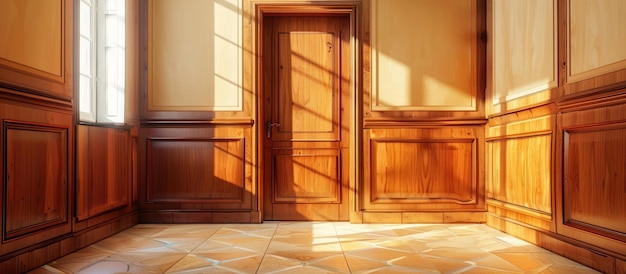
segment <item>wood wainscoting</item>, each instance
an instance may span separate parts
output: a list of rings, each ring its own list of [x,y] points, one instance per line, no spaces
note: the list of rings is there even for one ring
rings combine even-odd
[[[626,254],[626,193],[626,88],[614,92],[580,100],[569,101],[561,104],[562,111],[559,138],[563,152],[558,164],[563,173],[557,182],[557,208],[562,213],[558,217],[558,232],[569,237],[596,245],[620,254]]]
[[[484,132],[481,126],[439,126],[431,128],[412,127],[394,128],[371,128],[365,130],[364,145],[364,183],[361,194],[362,216],[354,215],[363,222],[484,222],[484,189],[482,172]]]
[[[626,160],[626,55],[623,32],[616,30],[625,26],[626,5],[618,0],[599,1],[535,0],[526,2],[523,7],[512,8],[514,2],[493,0],[488,3],[489,30],[493,33],[494,41],[488,49],[490,71],[488,75],[487,104],[488,117],[486,155],[487,224],[606,273],[624,273],[626,254],[626,198],[624,189]],[[546,39],[523,39],[524,43],[519,43],[519,37],[530,35],[544,35]],[[529,18],[533,18],[532,23],[522,23]],[[514,50],[515,54],[506,53]]]
[[[361,73],[363,82],[362,105],[358,105],[362,121],[358,121],[357,144],[357,167],[363,167],[354,186],[355,195],[354,206],[350,220],[355,223],[402,222],[485,222],[484,178],[485,70],[485,40],[480,37],[485,34],[485,1],[477,0],[455,1],[394,1],[372,0],[364,3],[363,27],[371,31],[360,40],[363,44],[362,61],[365,66]]]
[[[33,110],[34,105],[21,103],[11,104],[2,102],[0,106],[0,118],[2,122],[1,149],[2,193],[0,206],[3,213],[1,232],[0,256],[57,237],[67,234],[72,231],[73,199],[73,156],[74,131],[71,111],[50,106],[43,109]],[[46,103],[44,98],[37,103]],[[0,88],[2,92],[7,92]],[[24,98],[14,98],[19,100]]]
[[[180,223],[199,222],[219,222],[252,223],[260,221],[260,215],[256,206],[256,190],[252,185],[253,164],[251,142],[245,142],[251,138],[252,130],[251,123],[238,127],[219,127],[202,125],[195,127],[143,127],[140,131],[139,153],[143,158],[139,165],[139,198],[141,210],[140,218],[142,222]]]
[[[508,218],[539,228],[555,232],[553,193],[556,133],[556,107],[552,104],[497,117],[492,117],[487,128],[486,149],[486,187],[487,203],[489,211]]]

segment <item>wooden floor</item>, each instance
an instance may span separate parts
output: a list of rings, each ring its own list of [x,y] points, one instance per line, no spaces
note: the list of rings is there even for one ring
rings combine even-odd
[[[324,222],[266,222],[262,224],[199,224],[185,225],[141,224],[48,264],[29,273],[344,273],[598,273],[593,270],[543,249],[483,225],[477,224],[409,224],[377,225]]]

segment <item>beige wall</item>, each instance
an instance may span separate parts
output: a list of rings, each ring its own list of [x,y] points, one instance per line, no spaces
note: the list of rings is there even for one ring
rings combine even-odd
[[[191,0],[182,2],[173,0],[149,0],[148,5],[148,55],[148,111],[233,111],[242,110],[243,97],[242,80],[242,21],[240,1],[234,0],[223,1],[203,0]]]

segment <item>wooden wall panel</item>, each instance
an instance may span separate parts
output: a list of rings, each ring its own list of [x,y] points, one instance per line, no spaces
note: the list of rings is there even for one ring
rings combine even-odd
[[[554,106],[544,106],[530,109],[491,119],[487,129],[486,162],[486,193],[489,212],[494,214],[543,229],[554,231],[555,227],[553,209],[553,194],[554,162],[556,119]]]
[[[339,149],[276,149],[273,156],[275,170],[281,170],[281,173],[274,176],[273,199],[274,202],[279,203],[283,202],[290,203],[337,203],[341,202],[342,189],[341,176],[342,171],[340,164],[340,153]]]
[[[626,34],[623,30],[626,26],[626,2],[619,0],[583,0],[573,1],[569,0],[568,5],[568,12],[567,33],[569,33],[567,46],[568,52],[568,72],[567,82],[570,83],[586,79],[626,68],[626,50],[624,46],[626,42]]]
[[[73,8],[72,0],[53,0],[47,1],[25,0],[0,1],[0,32],[0,84],[25,89],[29,89],[34,92],[67,100],[73,97],[71,70],[73,58],[72,54]]]
[[[130,130],[79,125],[77,132],[77,178],[78,182],[77,197],[77,216],[80,221],[122,208],[131,206],[131,193],[133,186],[131,165]]]
[[[148,5],[148,74],[147,111],[239,111],[243,109],[242,68],[242,27],[241,0],[218,1],[214,0],[195,0],[182,2],[173,0],[149,0]]]
[[[430,199],[444,200],[462,203],[473,201],[472,189],[473,185],[472,174],[472,152],[474,144],[472,139],[455,141],[410,140],[404,139],[391,140],[387,139],[371,139],[371,170],[376,175],[372,177],[372,190],[371,199],[372,203],[421,202],[420,200],[432,202]],[[448,163],[458,163],[453,165]]]
[[[477,51],[478,44],[476,0],[450,1],[441,1],[437,0],[419,1],[408,0],[388,1],[372,0],[372,7],[372,100],[371,111],[398,110],[428,110],[473,111],[477,110],[478,76],[479,78]]]
[[[13,62],[35,70],[59,77],[62,76],[62,67],[63,53],[62,49],[63,35],[62,31],[63,23],[63,1],[59,0],[42,2],[30,0],[8,0],[0,2],[0,25],[5,26],[0,29],[0,41],[3,41],[0,50],[0,59],[2,63]]]
[[[3,239],[8,240],[51,227],[68,222],[69,218],[68,197],[68,135],[67,129],[46,125],[33,124],[16,121],[4,121],[3,126],[3,147],[6,148],[4,156],[4,180],[5,193],[3,206],[4,210],[4,222]]]
[[[147,143],[147,155],[148,159],[147,174],[147,202],[164,202],[169,201],[215,203],[242,203],[245,190],[244,169],[245,152],[242,139],[209,138],[205,139],[174,139],[148,138]]]
[[[482,132],[477,128],[453,127],[441,127],[443,128],[405,129],[366,129],[365,167],[365,184],[362,192],[363,210],[430,210],[451,211],[463,209],[484,209],[482,184],[479,179],[479,163],[482,156],[479,143],[483,138]]]
[[[563,153],[560,163],[563,173],[557,185],[558,210],[563,213],[559,217],[558,227],[559,233],[622,254],[626,254],[626,228],[623,221],[626,217],[626,194],[624,190],[626,159],[626,92],[619,92],[585,100],[581,99],[563,104],[564,112],[561,116],[561,138]]]
[[[131,178],[131,168],[129,144],[129,131],[125,130],[95,127],[90,129],[91,155],[91,172],[92,178],[90,216],[100,214],[121,207],[129,206],[132,183]]]
[[[0,104],[0,120],[2,120],[0,140],[0,171],[2,178],[0,201],[0,210],[2,214],[0,233],[2,240],[0,244],[0,256],[15,252],[44,241],[70,233],[72,228],[74,180],[73,155],[73,138],[72,116],[70,111],[52,107],[46,98],[39,101],[32,99],[39,104],[17,103],[4,100]],[[0,96],[7,98],[7,94],[0,87]]]
[[[626,193],[623,186],[626,181],[626,123],[618,127],[610,126],[596,128],[585,130],[565,130],[564,135],[564,177],[563,186],[564,208],[564,222],[577,225],[596,227],[603,230],[607,229],[614,232],[600,233],[609,235],[614,234],[620,235],[619,239],[626,242],[626,227],[623,222],[626,218]]]
[[[584,131],[571,130],[565,132],[564,143],[565,150],[563,191],[564,203],[564,223],[574,226],[594,227],[600,230],[608,229],[615,232],[599,232],[610,237],[616,233],[621,241],[626,241],[626,228],[621,220],[626,220],[626,195],[623,189],[623,184],[626,180],[624,169],[626,165],[626,125],[619,128],[607,127]]]
[[[512,100],[538,92],[545,91],[557,86],[557,20],[556,1],[532,0],[524,1],[492,1],[491,10],[491,33],[489,51],[490,65],[489,82],[492,95],[489,103],[496,104],[507,103]],[[496,106],[493,112],[499,112],[502,106]]]
[[[235,214],[237,222],[250,222],[254,218],[259,221],[256,189],[252,183],[254,154],[251,150],[250,136],[252,131],[250,125],[235,127],[216,127],[212,126],[192,127],[145,127],[140,129],[139,146],[139,155],[144,155],[139,159],[138,184],[140,208],[142,209],[141,218],[151,222],[185,222],[184,218],[200,218],[186,221],[203,222],[219,221],[223,219],[215,219],[219,214],[227,212]],[[187,214],[195,210],[197,215]]]
[[[488,198],[502,201],[550,215],[552,211],[551,204],[551,184],[552,136],[549,132],[537,135],[499,140],[493,140],[488,143],[488,156],[493,163],[491,173],[487,175],[492,178],[487,187]]]

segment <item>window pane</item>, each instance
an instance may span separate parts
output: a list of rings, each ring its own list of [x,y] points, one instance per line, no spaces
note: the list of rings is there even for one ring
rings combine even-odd
[[[106,8],[107,12],[113,10],[117,10],[117,9],[119,5],[119,0],[106,0]]]
[[[81,92],[79,98],[80,121],[84,121],[95,122],[95,114],[94,103],[92,95],[92,79],[81,74],[79,81],[79,89]]]
[[[80,1],[80,34],[85,37],[90,38],[92,37],[91,32],[92,28],[91,21],[91,6],[84,1]]]
[[[86,75],[90,77],[93,76],[91,64],[92,66],[91,59],[91,41],[83,37],[80,37],[80,42],[79,65],[79,69],[80,73]]]
[[[124,12],[125,2],[122,0],[106,0],[103,17],[100,17],[104,19],[104,28],[100,29],[104,31],[104,43],[98,48],[104,51],[100,53],[105,64],[102,71],[105,84],[98,95],[98,120],[103,122],[124,123],[125,78],[125,16]]]

